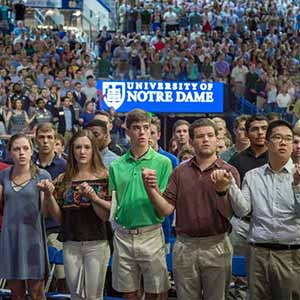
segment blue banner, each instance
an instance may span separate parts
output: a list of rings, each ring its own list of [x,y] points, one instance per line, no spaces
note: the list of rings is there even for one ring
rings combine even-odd
[[[59,10],[62,6],[62,0],[28,0],[24,2],[27,7],[49,8],[59,8]]]
[[[83,8],[83,0],[62,0],[62,9],[73,9],[82,10]]]
[[[151,112],[164,113],[219,113],[223,112],[224,92],[224,83],[198,82],[171,82],[149,81],[97,81],[97,89],[101,91],[102,97],[100,107],[106,110],[112,107],[119,112],[127,112],[133,109],[138,108]]]

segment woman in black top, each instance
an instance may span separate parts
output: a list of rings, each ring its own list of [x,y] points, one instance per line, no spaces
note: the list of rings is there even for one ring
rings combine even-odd
[[[40,187],[45,193],[48,200],[48,212],[62,224],[58,238],[63,243],[64,255],[64,263],[67,282],[70,290],[72,300],[83,299],[92,300],[103,299],[103,290],[105,281],[106,271],[110,256],[110,252],[108,240],[109,230],[107,221],[109,216],[110,205],[108,193],[108,173],[103,164],[98,151],[94,138],[90,132],[83,130],[75,134],[70,142],[69,148],[70,150],[66,170],[66,172],[59,177],[54,190],[53,184],[47,180],[41,182]]]

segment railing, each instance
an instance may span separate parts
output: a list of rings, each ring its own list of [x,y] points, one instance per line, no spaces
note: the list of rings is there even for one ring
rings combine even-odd
[[[45,19],[46,19],[44,15],[40,10],[36,8],[35,11],[34,15],[36,22],[40,25],[44,25],[45,23]]]

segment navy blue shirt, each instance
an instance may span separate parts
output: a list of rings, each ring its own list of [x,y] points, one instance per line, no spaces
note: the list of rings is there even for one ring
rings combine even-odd
[[[33,160],[36,165],[42,169],[46,170],[51,176],[52,180],[54,180],[61,174],[65,172],[66,166],[66,160],[63,158],[59,158],[55,153],[54,159],[46,166],[42,166],[39,161],[38,157],[38,153],[35,152],[33,155]]]
[[[173,169],[175,169],[177,166],[179,162],[177,158],[177,157],[170,153],[164,150],[159,146],[158,150],[158,154],[159,153],[169,158],[171,161]]]
[[[54,180],[61,174],[65,172],[66,166],[66,160],[62,158],[58,157],[55,153],[54,159],[46,166],[42,166],[39,161],[37,152],[34,152],[33,156],[33,160],[36,165],[40,168],[46,170],[51,176],[52,180]],[[60,224],[51,218],[47,218],[46,221],[46,229],[48,234],[51,233],[57,233],[59,232]]]

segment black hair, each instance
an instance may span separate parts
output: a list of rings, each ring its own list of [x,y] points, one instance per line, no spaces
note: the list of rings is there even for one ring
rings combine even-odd
[[[290,129],[292,133],[294,132],[293,129],[292,125],[288,122],[284,120],[276,120],[272,122],[271,122],[268,127],[266,134],[266,140],[269,140],[273,130],[278,127],[286,127]]]

